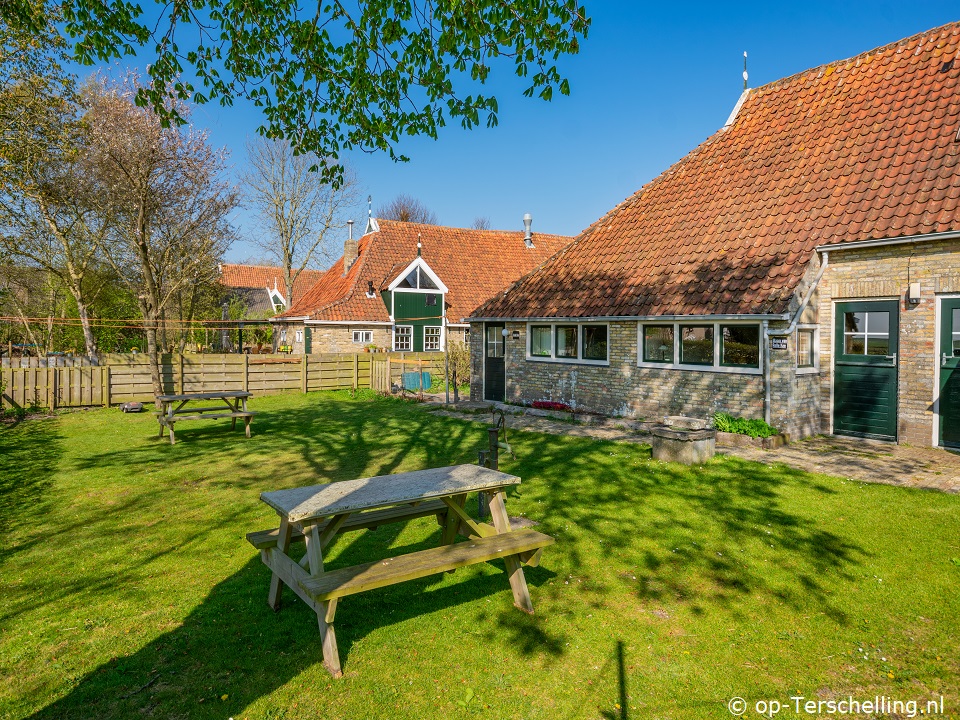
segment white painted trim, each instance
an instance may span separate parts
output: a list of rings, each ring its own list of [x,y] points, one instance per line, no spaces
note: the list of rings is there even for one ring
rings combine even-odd
[[[751,91],[750,89],[744,89],[736,104],[721,129],[725,129],[731,126],[734,122],[741,108]]]
[[[799,348],[799,332],[813,330],[813,347],[814,365],[810,367],[800,367],[798,363],[795,369],[795,374],[799,376],[815,375],[820,373],[821,360],[820,355],[820,343],[821,333],[819,325],[811,323],[797,325],[796,330],[795,343],[794,362],[796,363],[798,359],[796,353]]]
[[[422,257],[417,257],[401,272],[387,288],[390,292],[397,291],[408,291],[423,293],[440,293],[445,294],[450,293],[448,289]],[[397,287],[414,268],[418,267],[427,274],[437,287],[437,290],[420,288],[414,289],[405,289]]]
[[[414,338],[413,325],[398,325],[400,324],[394,326],[392,333],[392,343],[393,351],[398,352],[413,352]],[[410,348],[405,350],[397,349],[397,330],[400,328],[410,328],[410,333],[409,337],[410,341]]]
[[[867,240],[818,246],[814,249],[818,252],[833,252],[844,250],[858,249],[903,244],[931,242],[956,239],[960,238],[960,231],[949,231],[938,233],[932,233],[892,238],[871,239]]]
[[[594,322],[555,322],[551,323],[539,322],[530,322],[526,327],[525,360],[532,362],[555,364],[605,366],[610,366],[610,328],[608,323]],[[581,357],[583,336],[582,330],[583,326],[605,326],[607,333],[607,360],[597,360],[585,359]],[[577,349],[577,358],[556,357],[556,328],[558,326],[574,325],[578,326]],[[536,356],[531,354],[531,346],[532,336],[531,329],[534,325],[538,326],[549,325],[551,329],[551,356]]]
[[[332,321],[306,320],[304,324],[320,326],[322,325],[341,326],[372,325],[373,326],[389,326],[394,324],[388,321],[361,321],[357,320],[345,321]]]
[[[268,322],[274,323],[295,322],[302,322],[309,321],[309,316],[289,316],[287,317],[276,317],[268,318]]]
[[[568,323],[634,322],[654,323],[659,322],[716,322],[738,321],[759,323],[763,320],[779,321],[790,321],[790,313],[780,314],[748,314],[676,315],[592,316],[587,317],[559,316],[548,317],[544,316],[511,317],[507,318],[487,317],[471,317],[467,319],[470,323],[481,322]]]
[[[712,322],[696,321],[672,322],[651,321],[637,323],[637,367],[644,368],[664,369],[750,375],[762,375],[767,354],[762,324],[758,322],[735,322],[719,320]],[[736,325],[757,325],[759,329],[759,348],[758,367],[724,366],[720,364],[721,342],[720,325]],[[713,365],[685,364],[679,362],[681,341],[679,329],[685,326],[712,325],[714,330]],[[659,363],[643,360],[643,328],[647,325],[672,325],[674,330],[673,335],[673,363]]]

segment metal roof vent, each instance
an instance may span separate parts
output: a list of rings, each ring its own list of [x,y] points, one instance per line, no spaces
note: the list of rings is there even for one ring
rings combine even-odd
[[[532,216],[530,213],[526,213],[523,217],[524,229],[525,227],[524,242],[527,248],[534,248],[531,229],[532,223]]]

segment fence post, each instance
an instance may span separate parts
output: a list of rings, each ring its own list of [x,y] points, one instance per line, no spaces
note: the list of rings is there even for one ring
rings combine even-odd
[[[242,375],[242,390],[246,392],[249,388],[249,356],[245,353],[243,354]]]
[[[306,353],[304,353],[301,366],[302,374],[302,391],[305,395],[308,391],[308,357]]]
[[[184,365],[184,359],[182,351],[178,356],[178,394],[185,394]]]
[[[359,355],[354,353],[353,362],[353,388],[355,392],[359,388]]]
[[[111,371],[109,365],[103,367],[104,375],[104,389],[105,407],[111,407]]]
[[[56,409],[59,398],[59,378],[60,374],[58,369],[54,367],[53,372],[52,392],[51,409]],[[68,388],[69,386],[69,377],[68,379]]]

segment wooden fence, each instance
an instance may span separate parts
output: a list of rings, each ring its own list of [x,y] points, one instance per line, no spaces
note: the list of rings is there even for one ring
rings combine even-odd
[[[421,365],[425,371],[442,376],[444,357],[437,353],[408,353],[362,354],[275,355],[209,354],[161,355],[161,377],[165,393],[192,393],[225,390],[246,390],[256,395],[290,391],[307,392],[321,390],[373,388],[381,392],[390,392],[392,386],[400,386],[401,372],[415,370]],[[127,401],[153,402],[153,387],[148,358],[141,354],[131,355],[112,354],[101,356],[99,365],[92,365],[87,358],[32,358],[35,366],[0,368],[0,385],[4,386],[0,401],[0,407],[74,407],[118,404]],[[380,371],[375,379],[372,369]]]

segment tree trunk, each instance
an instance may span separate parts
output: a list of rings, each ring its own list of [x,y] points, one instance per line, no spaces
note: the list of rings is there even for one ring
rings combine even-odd
[[[97,354],[96,344],[89,317],[89,313],[87,305],[78,287],[76,287],[71,282],[69,289],[77,305],[78,313],[81,324],[87,356],[89,357],[91,361],[95,361]]]

